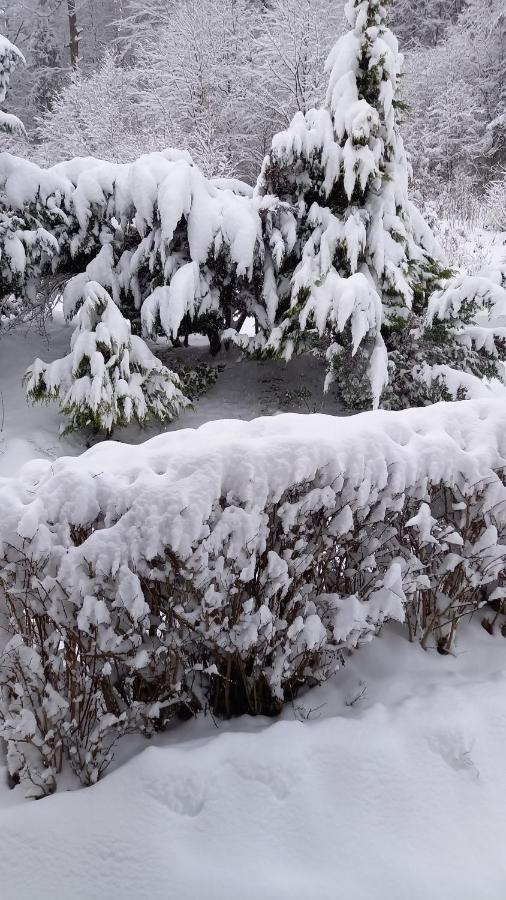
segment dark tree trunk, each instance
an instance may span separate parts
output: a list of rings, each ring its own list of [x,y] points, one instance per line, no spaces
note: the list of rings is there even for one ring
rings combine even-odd
[[[79,43],[80,33],[77,22],[76,0],[67,0],[69,28],[69,39],[70,61],[71,66],[75,71],[78,67],[79,61]]]

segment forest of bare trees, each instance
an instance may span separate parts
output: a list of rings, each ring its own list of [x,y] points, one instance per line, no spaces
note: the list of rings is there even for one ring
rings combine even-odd
[[[273,134],[287,126],[296,110],[305,111],[321,100],[324,89],[323,63],[335,36],[343,27],[340,7],[331,0],[183,0],[6,0],[0,20],[0,30],[20,47],[28,62],[11,87],[10,107],[27,126],[28,146],[17,141],[15,151],[46,164],[78,155],[90,155],[115,161],[131,161],[141,153],[172,146],[188,150],[207,175],[240,177],[253,184]],[[506,89],[503,75],[506,65],[506,14],[502,0],[423,0],[414,7],[411,0],[395,0],[390,18],[405,56],[404,98],[404,131],[417,186],[425,199],[444,194],[462,198],[469,190],[478,197],[501,177],[506,160]]]

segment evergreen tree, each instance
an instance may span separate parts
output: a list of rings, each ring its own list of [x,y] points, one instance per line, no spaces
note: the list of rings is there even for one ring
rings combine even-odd
[[[38,112],[46,112],[51,106],[52,99],[63,82],[59,43],[50,19],[50,5],[49,0],[39,0],[37,11],[38,15],[38,27],[31,36],[30,47],[31,54],[30,67],[33,77],[32,100]]]
[[[89,428],[110,436],[115,426],[124,427],[134,420],[142,426],[150,419],[169,422],[189,403],[179,389],[179,379],[156,359],[142,339],[132,334],[130,323],[122,315],[106,291],[97,282],[87,282],[83,284],[81,306],[77,314],[77,326],[71,341],[71,354],[50,364],[37,359],[25,377],[27,395],[34,402],[60,400],[62,413],[70,419],[66,432]]]
[[[427,386],[426,370],[421,378],[420,360],[438,366],[454,333],[451,329],[437,329],[425,319],[430,294],[449,276],[441,249],[407,194],[409,169],[398,122],[398,90],[403,60],[395,37],[386,25],[386,3],[375,0],[348,0],[346,14],[351,30],[338,40],[327,62],[329,81],[325,107],[296,115],[289,129],[275,137],[256,190],[261,194],[275,194],[297,210],[297,240],[294,251],[280,264],[278,275],[278,303],[271,305],[270,326],[256,343],[264,351],[282,354],[286,358],[317,343],[325,348],[328,361],[327,386],[336,379],[342,400],[352,408],[383,405],[394,406],[416,405],[438,399]],[[476,358],[469,372],[498,376],[497,364]]]
[[[11,75],[13,71],[20,62],[25,63],[23,55],[6,37],[0,34],[0,103],[4,102],[6,97]],[[0,110],[0,132],[24,134],[24,126],[18,117]]]
[[[33,213],[34,203],[31,209],[22,211],[9,205],[5,193],[5,185],[0,186],[0,327],[4,329],[24,318],[36,314],[45,301],[40,292],[42,272],[50,267],[50,261],[58,250],[57,239],[41,226],[41,221]],[[0,34],[0,103],[5,100],[12,72],[20,62],[24,63],[24,55],[7,39]],[[0,131],[10,134],[25,135],[25,129],[19,118],[0,110]],[[4,154],[5,160],[11,160],[7,165],[9,176],[16,167],[16,158]]]
[[[47,251],[38,262],[21,253],[19,241],[12,246],[18,249],[21,262],[16,283],[17,293],[55,284],[62,295],[65,315],[70,322],[83,302],[83,292],[89,282],[96,282],[110,295],[134,333],[155,337],[164,334],[176,345],[193,330],[208,336],[211,352],[219,351],[221,331],[234,325],[241,327],[252,295],[262,292],[266,235],[279,232],[283,211],[275,198],[253,198],[247,193],[234,192],[229,184],[222,186],[206,179],[185,153],[167,151],[143,156],[131,165],[117,165],[94,159],[79,159],[46,170],[7,154],[0,154],[0,187],[9,216],[28,228],[28,223],[43,223],[39,237],[33,229],[30,233],[39,249],[44,235],[54,243],[53,259]],[[37,364],[30,376],[29,391],[34,399],[51,399],[64,375],[66,385],[72,376],[71,355],[48,371],[44,363]],[[39,386],[39,369],[43,377]]]

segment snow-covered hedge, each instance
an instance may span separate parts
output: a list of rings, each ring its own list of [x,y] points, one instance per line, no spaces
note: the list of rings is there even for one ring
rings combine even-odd
[[[1,482],[2,597],[0,734],[7,740],[10,769],[38,795],[55,789],[58,774],[67,759],[85,783],[94,782],[107,767],[115,741],[128,729],[151,733],[177,714],[187,714],[207,705],[224,716],[244,711],[273,714],[304,685],[314,685],[328,678],[341,664],[345,653],[372,637],[387,617],[405,621],[411,637],[446,648],[452,643],[459,618],[481,606],[487,594],[501,600],[505,560],[506,491],[503,481],[506,462],[506,413],[503,402],[486,399],[395,413],[372,412],[349,419],[287,415],[250,422],[228,421],[157,437],[138,447],[108,442],[78,457],[28,464],[17,481]]]

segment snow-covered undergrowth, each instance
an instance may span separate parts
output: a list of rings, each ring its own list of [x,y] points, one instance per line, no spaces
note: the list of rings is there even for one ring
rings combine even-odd
[[[79,457],[27,464],[19,479],[1,482],[4,611],[7,633],[0,664],[2,675],[1,732],[8,742],[10,768],[34,795],[53,790],[66,759],[85,783],[93,783],[107,767],[115,741],[129,729],[148,734],[163,728],[174,715],[210,706],[217,714],[274,713],[303,686],[325,682],[340,666],[344,652],[372,638],[386,618],[405,621],[409,635],[444,650],[452,645],[459,620],[489,599],[502,600],[505,557],[506,491],[502,480],[506,461],[506,415],[502,402],[486,399],[398,413],[376,412],[350,418],[284,416],[250,422],[222,422],[155,438],[138,447],[108,442]]]
[[[485,275],[499,285],[498,273],[501,273],[506,284],[506,232],[496,231],[484,227],[483,221],[468,219],[461,215],[439,215],[432,210],[431,205],[427,205],[423,210],[447,258],[451,260],[454,270],[470,276]]]

